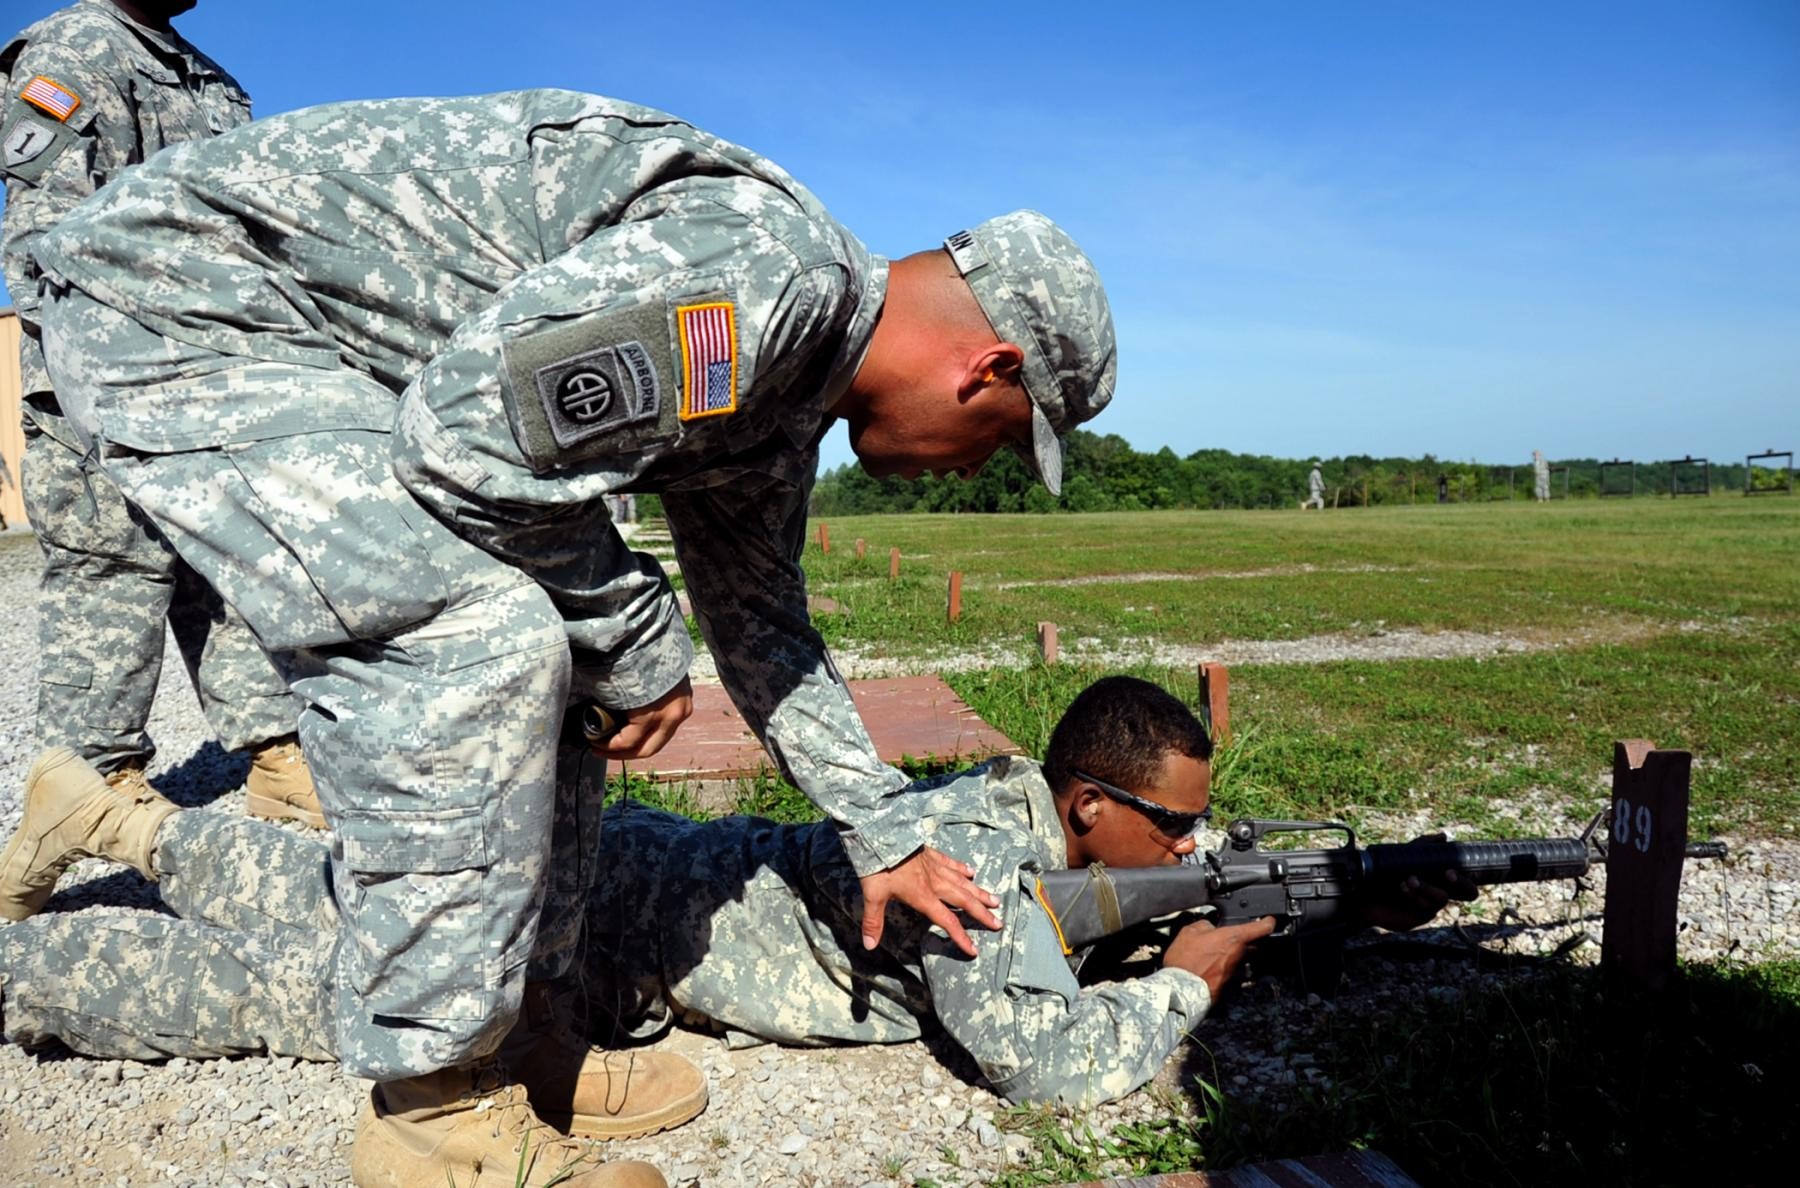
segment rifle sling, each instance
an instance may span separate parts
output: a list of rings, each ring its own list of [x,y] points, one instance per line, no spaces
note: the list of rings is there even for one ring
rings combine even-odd
[[[1123,928],[1123,921],[1116,884],[1103,863],[1094,860],[1087,868],[1090,878],[1090,884],[1094,889],[1097,909],[1103,929],[1103,935],[1113,935]]]

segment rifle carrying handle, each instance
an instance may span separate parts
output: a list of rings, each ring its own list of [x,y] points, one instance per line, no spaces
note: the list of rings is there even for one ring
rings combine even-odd
[[[617,733],[624,723],[623,715],[617,715],[598,704],[590,703],[582,707],[580,719],[583,737],[591,746],[603,743]]]

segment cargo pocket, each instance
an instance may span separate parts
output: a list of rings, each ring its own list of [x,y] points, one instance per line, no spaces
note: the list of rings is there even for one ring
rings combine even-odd
[[[93,669],[91,661],[78,656],[45,654],[40,655],[39,683],[65,687],[76,690],[85,690],[92,687]]]
[[[431,535],[444,532],[393,476],[388,457],[388,434],[348,429],[228,445],[224,454],[256,499],[256,515],[280,549],[304,572],[313,600],[321,600],[351,639],[386,637],[434,616],[449,602],[449,584],[434,557]]]
[[[334,822],[340,856],[336,882],[346,924],[340,964],[367,1014],[405,1020],[484,1020],[493,1015],[505,965],[502,950],[507,928],[485,908],[489,858],[483,808],[476,806],[435,811],[341,816]]]
[[[195,1034],[194,990],[206,973],[205,964],[196,960],[201,943],[197,926],[182,921],[143,917],[99,917],[86,926],[86,936],[73,936],[60,945],[52,938],[49,947],[65,949],[70,967],[79,971],[81,976],[42,979],[37,986],[45,1004],[66,1017],[65,1025],[76,1034],[84,1034],[90,1025],[98,1032],[114,1029],[140,1037],[152,1048],[160,1048],[153,1037],[192,1038]]]

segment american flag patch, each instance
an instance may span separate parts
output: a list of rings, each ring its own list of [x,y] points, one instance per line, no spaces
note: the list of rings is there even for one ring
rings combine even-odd
[[[65,122],[81,104],[81,99],[66,88],[45,76],[35,76],[20,90],[18,97],[36,107],[59,121]]]
[[[676,314],[683,361],[682,399],[679,417],[682,421],[733,412],[736,408],[737,363],[735,312],[732,302],[711,302],[678,307]]]

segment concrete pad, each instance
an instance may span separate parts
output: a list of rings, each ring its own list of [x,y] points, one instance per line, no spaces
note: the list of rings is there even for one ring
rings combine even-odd
[[[849,681],[852,695],[882,759],[894,763],[904,758],[930,758],[953,764],[976,761],[997,754],[1023,754],[1022,748],[984,721],[936,675]],[[664,750],[650,759],[632,763],[632,769],[664,782],[751,776],[775,767],[720,686],[695,687],[695,711]]]

